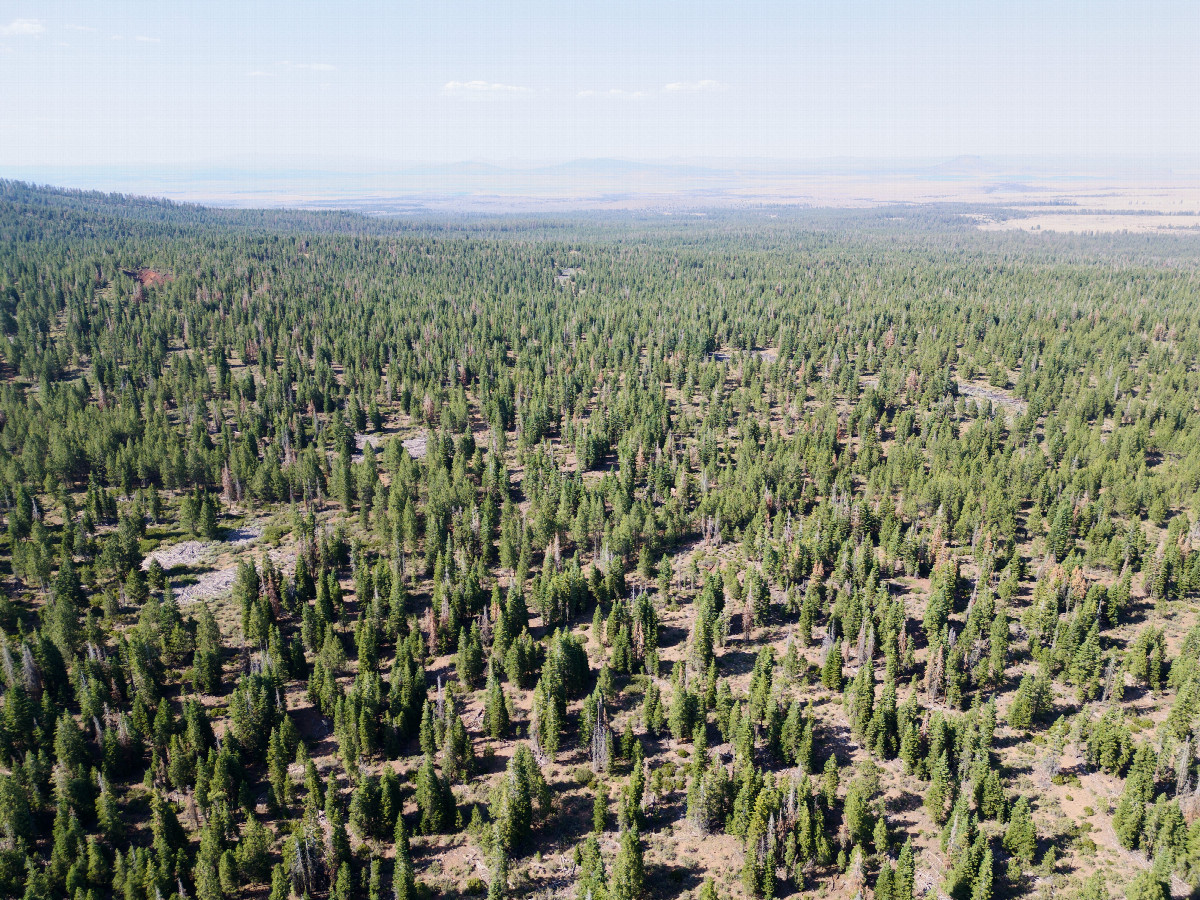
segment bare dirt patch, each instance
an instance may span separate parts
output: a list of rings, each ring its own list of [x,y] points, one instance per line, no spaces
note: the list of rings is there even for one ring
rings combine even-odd
[[[415,459],[420,459],[424,457],[427,451],[428,433],[422,432],[415,436],[404,440],[402,444],[407,452]]]
[[[218,561],[219,557],[228,550],[246,547],[261,537],[263,530],[260,526],[252,525],[226,530],[223,540],[207,542],[195,540],[184,541],[150,553],[143,562],[143,569],[149,568],[151,561],[156,561],[167,573],[204,568]],[[200,572],[192,582],[178,587],[175,591],[176,600],[182,605],[206,599],[217,599],[231,591],[236,575],[236,563]],[[282,550],[273,550],[270,555],[275,563],[283,562],[288,554]]]
[[[143,267],[135,270],[123,270],[125,274],[130,276],[146,287],[158,287],[175,280],[175,276],[169,273],[161,272],[151,268]]]
[[[355,433],[356,451],[354,457],[354,462],[361,462],[363,453],[368,444],[377,450],[383,443],[395,434],[396,429],[386,429],[382,431],[370,433]],[[427,451],[428,433],[423,431],[413,436],[402,440],[402,445],[414,459],[421,459]]]
[[[189,540],[155,551],[147,556],[143,563],[143,569],[147,569],[152,561],[157,561],[164,570],[169,571],[178,567],[191,567],[201,564],[208,556],[208,545],[201,541]]]
[[[1018,414],[1024,412],[1027,407],[1026,401],[1016,397],[1009,392],[985,383],[973,383],[958,381],[958,390],[961,395],[991,402],[1011,413]]]

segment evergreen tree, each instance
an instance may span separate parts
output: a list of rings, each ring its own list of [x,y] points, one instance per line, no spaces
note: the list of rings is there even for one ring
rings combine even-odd
[[[638,900],[645,896],[645,874],[642,849],[639,835],[636,827],[626,828],[621,834],[618,853],[614,861],[608,896],[608,900]]]
[[[895,875],[892,890],[892,900],[913,900],[915,883],[915,857],[911,839],[909,838],[902,847],[897,860]]]
[[[1129,884],[1125,894],[1126,900],[1168,900],[1170,893],[1169,889],[1153,871],[1144,871],[1137,874]]]
[[[454,824],[455,802],[448,780],[438,774],[431,754],[426,754],[417,775],[416,784],[416,801],[420,816],[419,831],[424,834],[444,833]]]
[[[929,786],[926,791],[924,801],[926,806],[934,820],[940,824],[944,822],[948,813],[948,809],[954,798],[954,793],[950,766],[948,758],[948,752],[944,751],[935,760],[932,766]]]
[[[991,900],[993,893],[993,856],[992,851],[989,847],[984,853],[971,891],[971,900]]]
[[[599,898],[605,897],[607,893],[607,877],[596,834],[589,834],[585,840],[581,849],[577,850],[579,869],[579,874],[577,878],[576,900],[587,900],[588,897]]]
[[[508,851],[500,823],[496,822],[492,843],[492,861],[491,876],[488,891],[488,900],[505,900],[508,894]]]
[[[1028,799],[1022,794],[1015,801],[1011,810],[1008,825],[1003,838],[1003,843],[1006,850],[1026,866],[1032,865],[1034,854],[1036,850],[1036,834]]]
[[[417,895],[416,890],[414,871],[409,840],[403,817],[399,816],[396,821],[395,838],[395,857],[392,886],[394,900],[415,900]]]
[[[607,790],[601,781],[597,780],[595,788],[592,819],[593,832],[600,835],[604,830],[607,817],[608,795]]]
[[[482,674],[483,670],[483,650],[480,632],[477,624],[473,624],[469,632],[465,629],[460,630],[458,641],[458,649],[456,657],[456,672],[460,681],[469,688],[474,686]]]
[[[497,826],[501,841],[508,852],[522,845],[530,836],[534,819],[534,806],[543,811],[548,800],[548,792],[545,782],[527,745],[521,743],[511,758],[504,777],[493,794],[491,817]]]
[[[874,893],[876,900],[894,900],[894,872],[890,863],[885,860],[881,867],[875,883]]]
[[[835,692],[841,691],[843,684],[843,676],[842,669],[843,661],[839,642],[834,642],[822,666],[821,675],[821,682],[824,687]]]

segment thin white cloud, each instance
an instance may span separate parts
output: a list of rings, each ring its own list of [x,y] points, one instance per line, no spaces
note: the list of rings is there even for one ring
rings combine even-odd
[[[274,73],[266,71],[260,70],[253,70],[246,73],[249,77],[274,77]]]
[[[718,81],[708,79],[692,82],[674,82],[666,84],[663,88],[664,93],[696,93],[709,92],[719,90],[722,86]]]
[[[0,35],[5,36],[26,36],[37,35],[45,32],[45,27],[40,20],[34,19],[25,19],[22,18],[13,20],[9,25],[0,26]]]
[[[644,99],[648,94],[644,91],[639,90],[633,91],[615,88],[607,90],[594,90],[590,89],[578,91],[576,97],[583,99],[635,100]]]
[[[449,81],[443,87],[443,93],[451,95],[480,97],[487,96],[501,96],[523,94],[528,93],[529,89],[525,87],[496,82],[489,82],[481,80],[472,80],[470,81]]]
[[[162,43],[160,38],[142,35],[134,36],[134,41],[145,43]]]
[[[657,95],[686,94],[713,92],[724,89],[724,85],[714,80],[707,79],[693,82],[672,82],[664,85],[660,88],[636,90],[617,88],[603,90],[593,89],[585,89],[577,92],[576,97],[582,99],[638,100]]]
[[[283,61],[282,66],[289,69],[323,72],[336,71],[336,66],[326,63],[317,62],[307,63],[295,63],[288,61]]]

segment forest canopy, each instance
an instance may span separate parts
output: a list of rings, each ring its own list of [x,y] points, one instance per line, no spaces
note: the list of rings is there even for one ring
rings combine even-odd
[[[964,207],[517,216],[370,217],[339,211],[227,210],[0,181],[0,896],[123,900],[558,896],[596,900],[785,896],[804,892],[908,900],[928,893],[963,900],[1067,891],[1089,899],[1200,891],[1200,319],[1196,236],[981,233]]]

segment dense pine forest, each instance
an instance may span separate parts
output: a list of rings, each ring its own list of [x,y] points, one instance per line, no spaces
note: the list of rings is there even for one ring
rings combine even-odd
[[[81,900],[511,897],[617,900],[818,896],[875,900],[1042,898],[1161,900],[1200,893],[1200,245],[1195,237],[978,233],[964,208],[533,217],[367,217],[341,212],[230,211],[0,182],[0,896]]]

